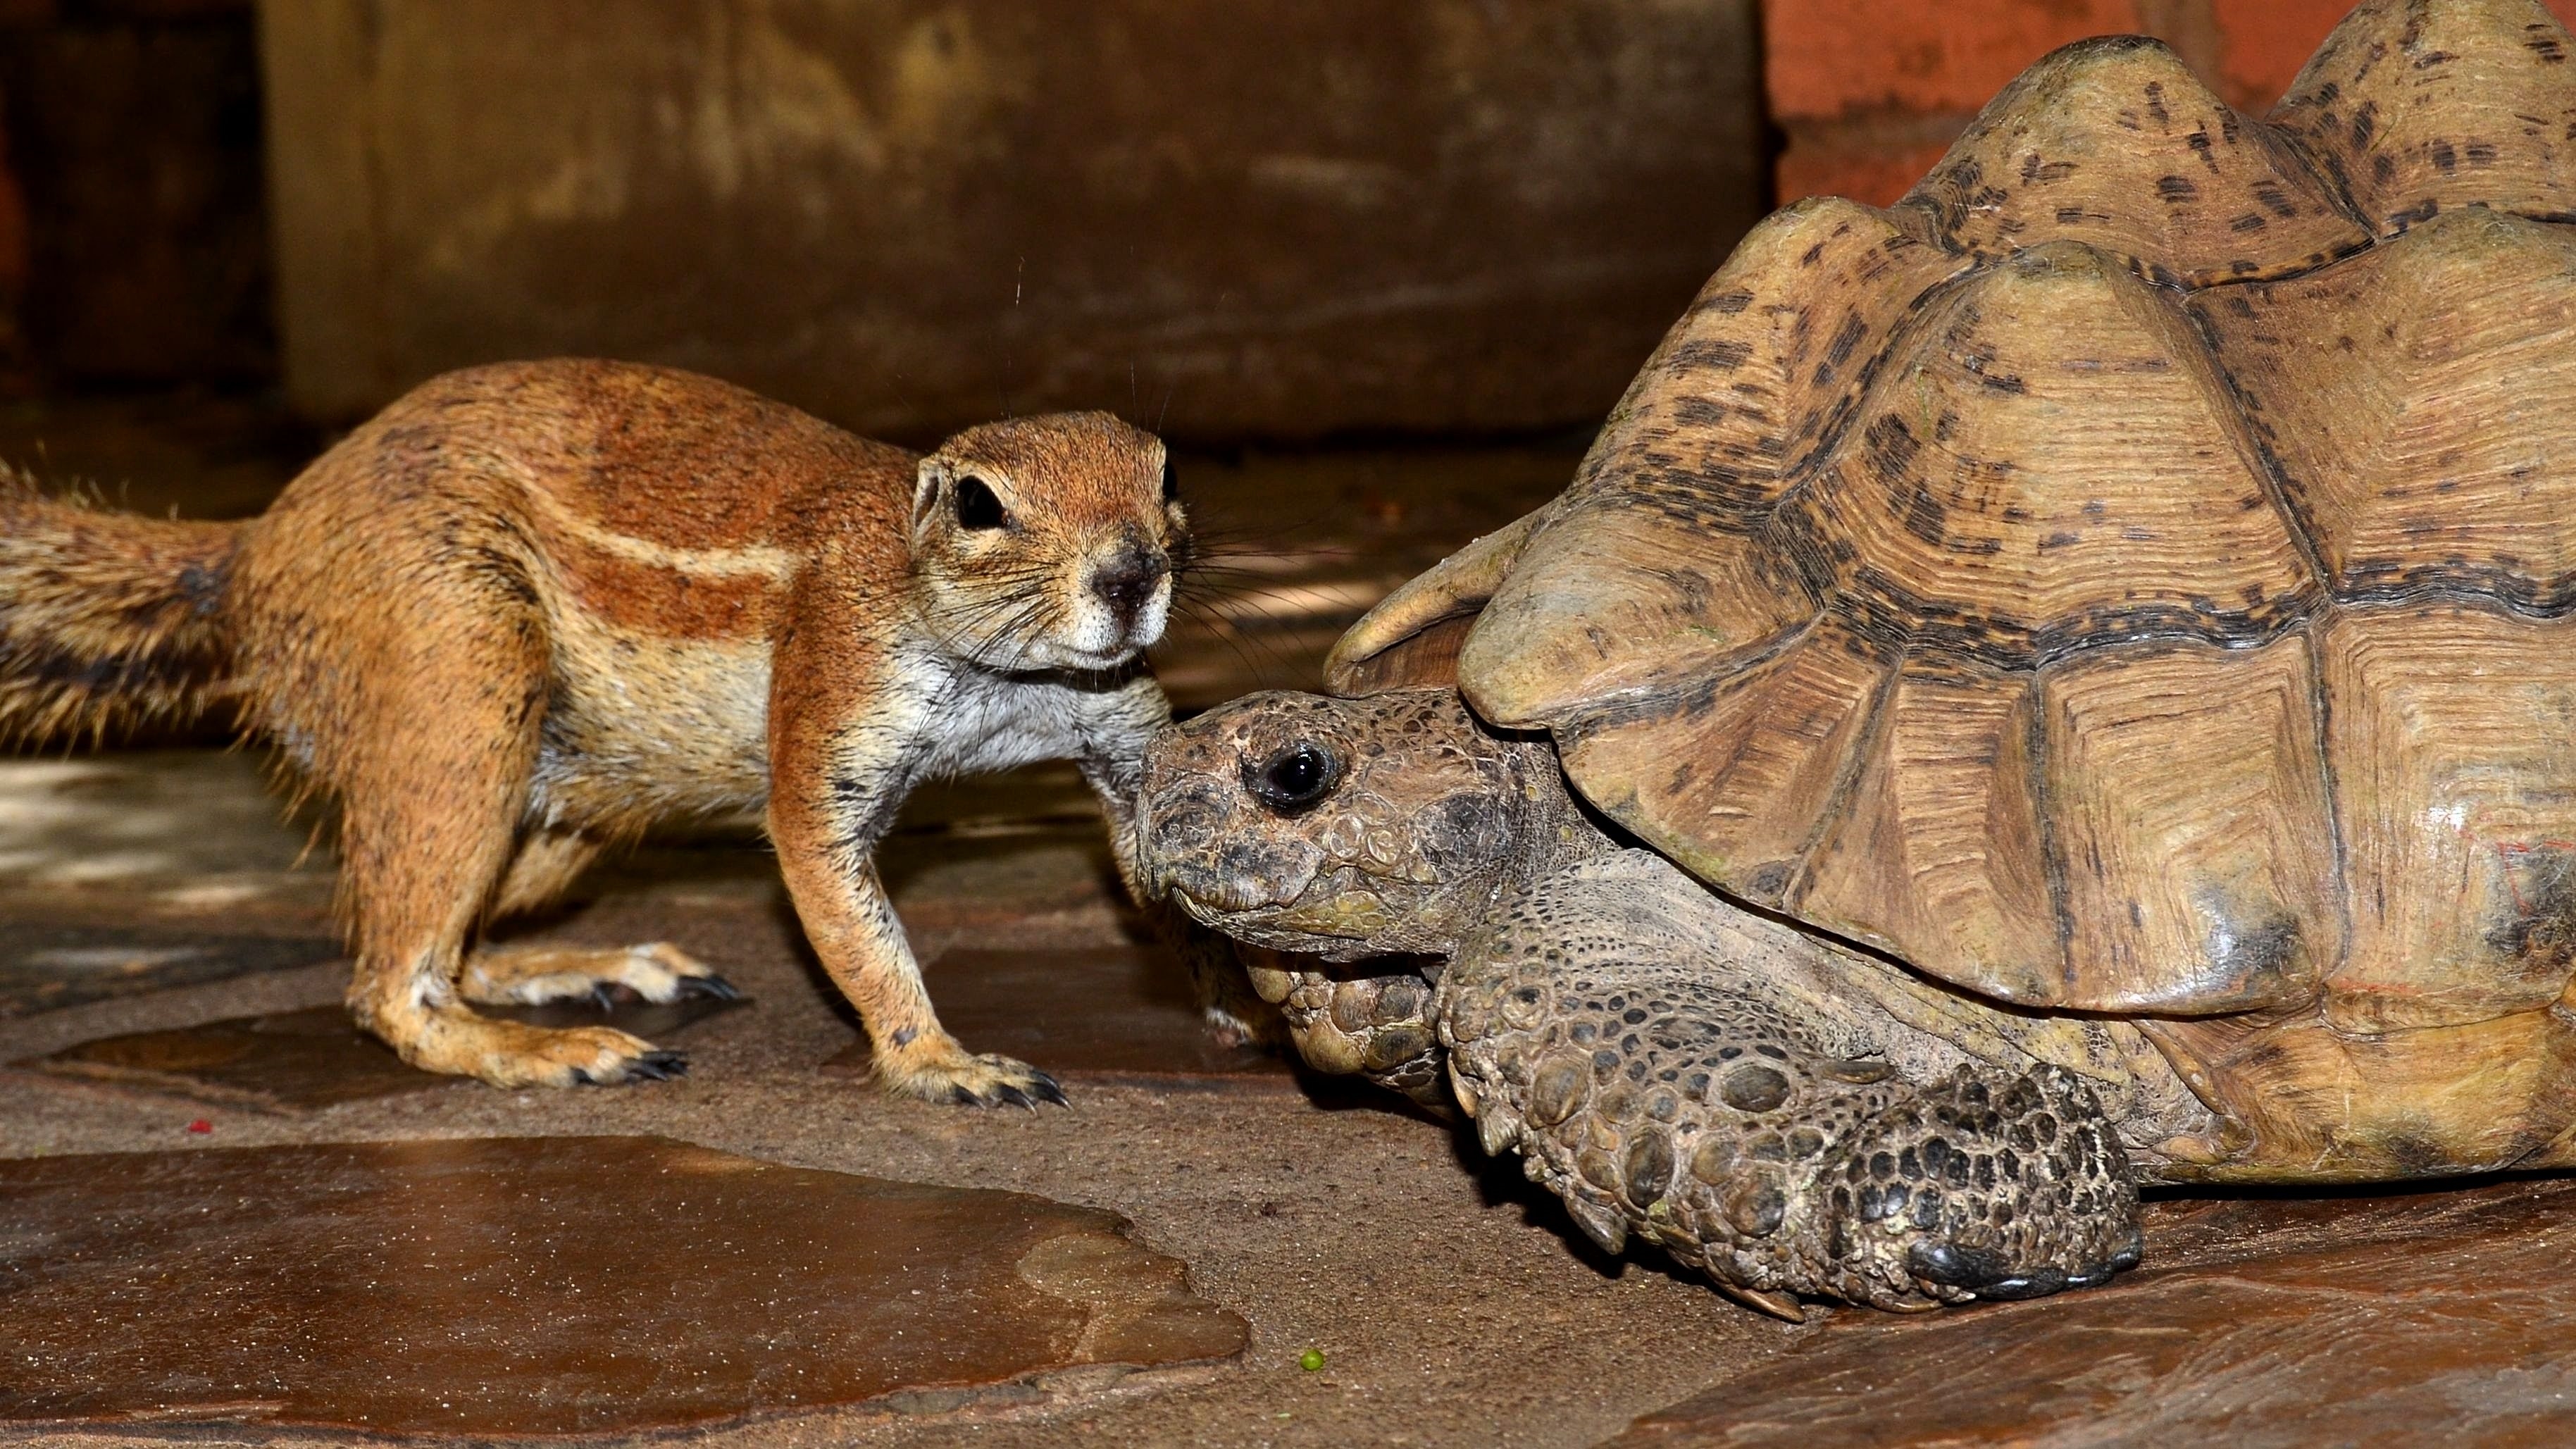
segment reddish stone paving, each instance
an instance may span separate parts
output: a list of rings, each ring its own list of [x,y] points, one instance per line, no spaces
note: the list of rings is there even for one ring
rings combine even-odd
[[[1119,1217],[1029,1196],[785,1167],[651,1137],[569,1137],[276,1147],[0,1162],[0,1219],[9,1224],[0,1294],[0,1419],[53,1423],[294,1426],[479,1436],[643,1432],[908,1394],[950,1408],[984,1390],[1069,1371],[1221,1362],[1245,1348],[1245,1321],[1187,1292],[1183,1265],[1130,1242]]]
[[[924,970],[944,1025],[976,1050],[1000,1052],[1031,1062],[1068,1083],[1089,1081],[1175,1089],[1292,1090],[1295,1078],[1286,1060],[1255,1048],[1219,1046],[1208,1033],[1182,964],[1160,947],[1128,945],[1069,949],[955,949],[942,954]],[[823,1071],[839,1074],[865,1074],[872,1060],[864,1037],[825,1063]]]
[[[198,930],[15,923],[0,938],[0,1019],[264,971],[290,969],[333,959],[340,954],[339,942],[326,937],[214,934]]]
[[[2576,1182],[2564,1178],[2380,1197],[2169,1202],[2149,1207],[2148,1266],[2105,1288],[2031,1302],[1946,1311],[1915,1322],[1847,1312],[1771,1367],[1645,1417],[1612,1443],[1627,1449],[1733,1446],[2175,1443],[2458,1443],[2558,1445],[2576,1438],[2576,1205]]]

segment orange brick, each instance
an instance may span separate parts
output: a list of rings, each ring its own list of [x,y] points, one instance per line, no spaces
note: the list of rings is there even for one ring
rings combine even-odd
[[[2240,109],[2259,115],[2267,111],[2282,95],[2310,55],[2351,8],[2350,0],[2213,0],[2221,47],[2219,86],[2226,100]]]
[[[2221,44],[2220,89],[2230,103],[2253,114],[2262,115],[2283,95],[2307,59],[2352,6],[2349,0],[2212,0]],[[2565,24],[2576,25],[2576,0],[2546,0],[2547,7]]]
[[[1976,111],[2026,66],[2056,47],[2091,35],[2138,32],[2142,27],[2133,0],[1774,0],[1762,7],[1768,91],[1775,116],[1787,119],[1822,119],[1880,109],[1921,112]]]
[[[1777,200],[1784,204],[1807,196],[1836,195],[1879,206],[1891,204],[1914,186],[1940,159],[1947,149],[1946,142],[1852,150],[1793,138],[1776,163]]]

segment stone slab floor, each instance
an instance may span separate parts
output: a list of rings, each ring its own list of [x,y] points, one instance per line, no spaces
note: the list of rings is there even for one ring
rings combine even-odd
[[[382,1436],[505,1443],[526,1435],[749,1445],[2427,1442],[2568,1443],[2576,1425],[2576,1184],[2518,1179],[2425,1193],[2161,1201],[2150,1209],[2148,1267],[2105,1290],[1909,1319],[1845,1310],[1793,1327],[1742,1310],[1641,1253],[1620,1261],[1592,1251],[1551,1202],[1450,1128],[1367,1093],[1197,1044],[1179,990],[1118,908],[1087,802],[1066,770],[925,794],[885,862],[944,1016],[972,1045],[1027,1054],[1065,1077],[1070,1109],[980,1112],[891,1101],[865,1084],[855,1027],[804,953],[768,858],[747,840],[660,841],[600,875],[544,936],[603,944],[666,939],[720,966],[752,1004],[641,1027],[693,1058],[684,1081],[524,1094],[420,1078],[335,1026],[328,841],[274,817],[252,755],[169,748],[82,759],[0,759],[0,1031],[0,1091],[0,1441],[99,1444],[329,1442]],[[1430,458],[1364,454],[1204,463],[1192,472],[1226,562],[1224,608],[1191,616],[1162,663],[1184,705],[1310,680],[1322,646],[1382,589],[1559,487],[1571,453],[1512,448]]]

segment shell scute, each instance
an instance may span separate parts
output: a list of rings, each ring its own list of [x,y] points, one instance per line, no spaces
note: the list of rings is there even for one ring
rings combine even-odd
[[[1675,841],[1680,863],[1704,879],[1730,882],[1744,896],[1770,906],[1779,904],[1851,771],[1856,749],[1895,666],[1894,656],[1834,619],[1823,617],[1758,664],[1705,676],[1689,691],[1641,715],[1605,707],[1569,721],[1557,736],[1568,768],[1581,776],[1624,782],[1624,795],[1597,803],[1620,819],[1639,821],[1658,839]]]
[[[2202,1013],[2290,1005],[2315,998],[2319,978],[2343,959],[2343,896],[2315,698],[2316,670],[2303,630],[2256,648],[2231,650],[2198,644],[2097,649],[2042,672],[2041,769],[2052,869],[2062,881],[2070,976],[2065,1005],[2097,1010]]]
[[[1873,633],[1951,648],[1997,665],[2021,666],[2109,640],[2165,635],[2243,644],[2302,618],[2318,584],[2301,544],[2272,503],[2259,455],[2205,346],[2167,292],[2142,283],[2102,252],[2063,241],[2027,251],[1974,276],[1928,307],[1830,453],[1782,511],[1815,544],[1806,551],[1818,590]]]
[[[1966,265],[1908,227],[1907,218],[1836,198],[1816,198],[1776,212],[1747,235],[1640,371],[1587,456],[1572,493],[1578,498],[1636,500],[1688,520],[1723,523],[1769,505],[1837,423],[1889,336],[1923,292]]]
[[[2301,72],[2269,120],[2298,138],[2341,184],[2377,235],[2392,236],[2446,211],[2477,205],[2545,220],[2576,220],[2576,68],[2568,64],[2569,34],[2538,0],[2363,0],[2329,36]]]
[[[2282,1179],[2364,1181],[2444,1173],[2470,1173],[2563,1160],[2564,1136],[2576,1112],[2576,1028],[2562,1012],[2531,1011],[2453,1025],[2375,1034],[2355,1034],[2314,1017],[2284,1021],[2239,1017],[2140,1021],[2140,1029],[2180,1065],[2237,1138],[2232,1160],[2194,1175],[2214,1180],[2275,1181]]]
[[[1493,723],[1521,728],[1561,723],[1576,709],[1588,713],[1616,707],[1630,698],[1686,687],[1760,655],[1815,617],[1818,601],[1776,552],[1756,536],[1707,529],[1658,509],[1614,499],[1577,500],[1536,535],[1466,636],[1458,658],[1461,688],[1477,711]]]
[[[2535,621],[2486,602],[2333,608],[2317,627],[2340,828],[2352,881],[2353,947],[2329,979],[2328,1019],[2347,1030],[2377,1032],[2456,1024],[2545,1007],[2562,997],[2576,971],[2576,677],[2576,619]]]
[[[2342,597],[2411,596],[2430,588],[2490,592],[2531,609],[2555,610],[2576,601],[2576,348],[2576,232],[2492,211],[2451,212],[2359,257],[2311,277],[2196,295],[2190,300],[2281,475],[2283,489]]]
[[[2110,37],[2068,45],[2033,65],[1991,102],[1900,207],[1923,211],[1946,246],[1983,259],[2052,240],[2078,240],[2126,258],[2148,279],[2187,288],[2308,269],[2367,246],[2371,234],[2292,142],[2273,129],[2231,110],[2160,43],[2137,37]]]
[[[2052,1005],[2067,999],[2069,982],[2044,867],[2032,744],[2037,698],[2031,673],[1965,668],[1952,655],[1908,656],[1860,746],[1858,768],[1842,809],[1783,898],[1786,909],[1840,934],[1896,953],[1919,969],[2017,1004]]]
[[[1386,597],[1337,641],[1323,665],[1329,689],[1352,698],[1406,688],[1447,686],[1458,682],[1457,657],[1474,619],[1522,555],[1533,532],[1560,505],[1556,504],[1474,540]]]

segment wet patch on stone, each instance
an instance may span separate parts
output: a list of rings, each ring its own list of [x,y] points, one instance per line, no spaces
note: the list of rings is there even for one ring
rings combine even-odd
[[[1133,1369],[1230,1359],[1246,1345],[1244,1320],[1188,1293],[1183,1264],[1134,1244],[1117,1216],[1022,1194],[951,1188],[780,1166],[654,1137],[565,1137],[320,1145],[0,1161],[0,1419],[79,1424],[243,1423],[466,1437],[641,1432],[873,1401],[891,1409],[940,1410],[995,1392],[1022,1398],[1111,1382]]]
[[[1007,1053],[1064,1079],[1167,1087],[1256,1088],[1293,1086],[1292,1068],[1283,1058],[1251,1048],[1220,1046],[1209,1037],[1183,964],[1156,946],[1129,945],[1088,949],[950,950],[931,963],[924,975],[944,1025],[973,1051]],[[872,1061],[863,1038],[826,1062],[825,1072],[863,1075]]]
[[[344,1008],[334,1005],[93,1039],[13,1066],[43,1075],[267,1112],[293,1113],[453,1085],[463,1079],[416,1070],[355,1026]],[[532,1006],[477,1008],[481,1013],[551,1027],[610,1025],[661,1045],[698,1020],[751,1003],[700,997],[663,1004],[645,1002],[618,989],[606,1003],[589,999]]]
[[[0,1019],[155,991],[329,961],[341,955],[341,945],[332,938],[205,934],[200,932],[89,926],[11,925],[0,938]]]
[[[1906,1318],[1844,1310],[1777,1364],[1637,1420],[1615,1443],[1628,1448],[1693,1445],[1924,1445],[1974,1442],[2557,1443],[2576,1435],[2576,1276],[2576,1179],[2517,1180],[2454,1191],[2291,1199],[2181,1200],[2148,1205],[2146,1266],[2105,1288]]]

